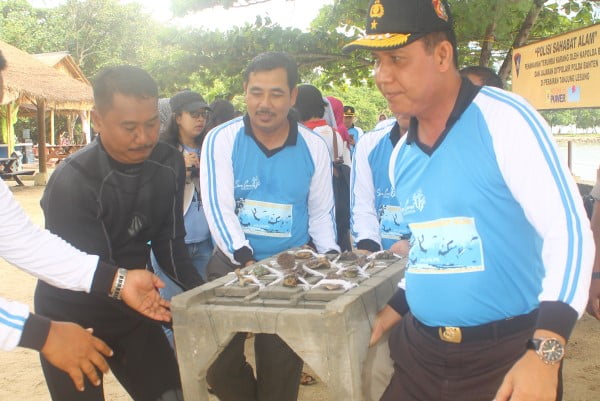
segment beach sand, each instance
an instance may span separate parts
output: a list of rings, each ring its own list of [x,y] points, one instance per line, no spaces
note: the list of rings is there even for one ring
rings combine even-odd
[[[564,378],[565,384],[564,401],[596,401],[600,400],[600,334],[600,323],[586,314],[578,323],[568,345],[564,368]],[[11,352],[0,352],[0,401],[18,400],[29,401],[49,401],[50,399],[42,373],[37,352],[26,349],[18,348]],[[0,259],[0,271],[3,277],[0,281],[0,293],[3,297],[27,303],[32,306],[33,302],[32,298],[36,280]],[[15,187],[14,182],[9,182],[16,199],[35,223],[43,226],[43,217],[39,204],[44,187],[33,187],[31,182],[26,182],[26,187]],[[301,386],[299,401],[325,401],[329,399],[326,387],[320,379],[317,384],[310,386]],[[105,392],[107,401],[129,401],[131,400],[111,373],[105,377]],[[31,252],[36,252],[34,243]]]

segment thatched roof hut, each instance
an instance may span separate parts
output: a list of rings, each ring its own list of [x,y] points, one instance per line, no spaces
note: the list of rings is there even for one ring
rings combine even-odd
[[[47,65],[33,56],[7,43],[0,41],[0,48],[7,61],[7,69],[3,71],[4,85],[4,96],[0,100],[0,104],[6,104],[19,98],[21,103],[29,103],[36,104],[38,99],[44,99],[47,108],[57,110],[91,110],[93,103],[92,89],[90,85],[68,76]]]
[[[71,55],[66,51],[62,51],[60,52],[55,52],[34,54],[33,56],[47,65],[52,67],[62,73],[89,85],[90,82],[79,67]]]

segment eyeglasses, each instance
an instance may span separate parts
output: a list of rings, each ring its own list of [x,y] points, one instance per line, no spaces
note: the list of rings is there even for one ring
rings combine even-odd
[[[201,109],[203,110],[189,111],[188,113],[192,118],[196,119],[200,117],[206,119],[209,117],[210,113],[210,111],[206,109]]]

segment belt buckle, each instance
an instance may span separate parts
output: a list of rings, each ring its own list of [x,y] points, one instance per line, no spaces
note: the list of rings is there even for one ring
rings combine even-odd
[[[439,327],[438,332],[440,339],[443,341],[451,343],[462,343],[462,333],[460,327],[444,326],[446,327]]]

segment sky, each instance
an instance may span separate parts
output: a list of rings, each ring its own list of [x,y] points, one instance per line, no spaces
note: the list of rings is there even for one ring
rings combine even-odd
[[[332,4],[334,0],[275,0],[247,7],[224,9],[219,7],[205,10],[185,17],[181,19],[173,19],[169,0],[119,0],[123,3],[136,2],[141,3],[143,8],[152,14],[158,21],[197,28],[203,27],[212,30],[225,31],[233,26],[240,26],[247,22],[253,23],[257,15],[268,16],[275,22],[285,27],[294,27],[305,30],[316,16],[323,5]],[[28,0],[34,7],[52,7],[60,4],[62,0]]]

